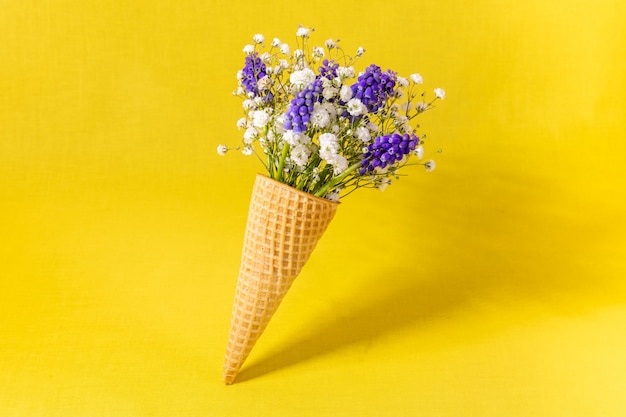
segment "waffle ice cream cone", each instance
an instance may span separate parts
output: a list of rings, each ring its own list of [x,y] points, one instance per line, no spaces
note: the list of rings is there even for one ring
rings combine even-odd
[[[338,204],[295,189],[262,175],[257,175],[252,194],[243,246],[240,269],[237,284],[223,372],[223,379],[226,384],[231,384],[254,345],[266,327],[295,278],[299,274],[334,215]]]

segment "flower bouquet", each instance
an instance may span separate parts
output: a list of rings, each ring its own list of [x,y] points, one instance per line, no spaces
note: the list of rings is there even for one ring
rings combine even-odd
[[[423,79],[418,73],[405,78],[372,64],[357,74],[354,65],[366,51],[360,46],[353,55],[346,54],[337,40],[327,39],[323,46],[309,46],[311,29],[300,26],[296,33],[296,49],[292,51],[288,45],[275,37],[268,48],[262,35],[254,35],[252,44],[244,46],[245,66],[237,73],[238,89],[233,93],[242,99],[245,116],[236,123],[244,131],[242,144],[236,147],[218,146],[217,151],[221,156],[232,150],[239,150],[245,155],[256,155],[265,167],[267,175],[257,175],[251,198],[222,379],[228,384],[233,382],[240,368],[334,216],[339,200],[359,188],[376,188],[383,190],[395,179],[399,179],[399,170],[408,165],[423,165],[428,172],[436,168],[433,160],[424,160],[424,135],[416,133],[415,117],[431,108],[437,100],[444,99],[445,91],[435,88],[431,100],[420,89]]]

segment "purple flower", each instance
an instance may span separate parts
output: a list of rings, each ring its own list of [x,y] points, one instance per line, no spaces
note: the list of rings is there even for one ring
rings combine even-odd
[[[372,172],[377,168],[383,169],[388,166],[400,161],[408,154],[416,148],[419,143],[419,138],[414,134],[404,134],[395,133],[378,137],[368,146],[368,150],[363,154],[362,159],[361,168],[359,172],[361,176]]]
[[[390,70],[382,72],[381,68],[376,65],[372,64],[365,71],[358,79],[356,83],[351,86],[352,93],[352,97],[360,99],[362,103],[366,106],[369,112],[375,112],[383,105],[385,100],[393,93],[396,82],[396,74]]]
[[[319,76],[303,90],[297,93],[294,99],[292,100],[286,113],[285,119],[284,128],[288,130],[292,130],[296,133],[302,133],[306,131],[306,127],[309,122],[315,103],[321,103],[323,98],[322,93],[323,90],[321,78]]]
[[[247,92],[254,94],[255,97],[259,96],[258,81],[262,78],[266,76],[266,66],[259,57],[257,53],[253,53],[246,56],[245,65],[242,71],[242,83]]]
[[[337,75],[337,70],[339,66],[339,64],[332,60],[330,61],[326,59],[323,61],[323,65],[319,67],[319,72],[320,76],[329,79],[334,79]]]

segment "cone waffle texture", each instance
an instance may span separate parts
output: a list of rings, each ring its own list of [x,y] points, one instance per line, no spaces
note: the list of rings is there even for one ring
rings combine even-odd
[[[258,339],[266,327],[295,278],[299,274],[334,215],[338,204],[325,199],[319,198],[258,174],[254,186],[249,211],[243,246],[240,270],[238,278],[223,373],[223,381],[228,384],[233,382],[240,368]]]

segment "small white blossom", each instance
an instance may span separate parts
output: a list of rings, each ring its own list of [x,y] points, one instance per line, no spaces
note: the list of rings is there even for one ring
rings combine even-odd
[[[422,145],[420,145],[413,151],[415,155],[416,155],[418,159],[422,159],[422,158],[424,154],[424,149]]]
[[[445,100],[445,92],[443,89],[439,88],[435,88],[434,91],[436,97],[443,100],[444,98]]]
[[[424,165],[426,169],[426,172],[431,172],[435,169],[436,165],[434,160],[428,160]]]
[[[330,193],[329,193],[324,197],[327,199],[334,202],[339,202],[339,193],[335,191]]]
[[[238,81],[242,81],[243,79],[243,72],[242,70],[238,70],[236,74],[236,77]]]
[[[266,126],[270,120],[270,116],[269,115],[266,111],[262,110],[258,110],[253,113],[253,125],[258,128],[262,128]]]
[[[327,102],[325,102],[320,105],[328,114],[332,122],[336,119],[338,112],[333,103]]]
[[[340,90],[340,97],[343,102],[347,102],[351,99],[353,94],[351,88],[347,85],[343,85]]]
[[[294,57],[297,59],[302,59],[300,58],[304,57],[304,51],[300,49],[296,49],[294,52]]]
[[[403,88],[408,87],[409,83],[407,79],[403,77],[398,76],[396,80],[397,84],[401,87]]]
[[[362,126],[357,128],[355,133],[356,137],[364,143],[366,143],[370,142],[371,138],[370,131],[365,127]]]
[[[238,129],[241,129],[247,127],[247,125],[248,119],[244,117],[242,118],[241,118],[237,121],[237,125]]]
[[[244,133],[243,138],[244,143],[247,145],[251,144],[258,134],[258,132],[253,126],[249,126]]]
[[[256,106],[255,100],[247,99],[242,102],[243,109],[247,111],[248,110],[254,109]]]
[[[320,144],[320,152],[324,152],[337,153],[338,149],[338,139],[335,134],[329,133],[325,133],[320,135],[318,139]]]
[[[289,62],[285,59],[280,59],[279,61],[279,65],[284,69],[285,69],[289,68]]]
[[[313,58],[320,59],[325,55],[324,49],[321,47],[314,47],[312,53]]]
[[[264,36],[261,34],[255,34],[253,37],[253,41],[258,44],[260,44],[264,42]]]
[[[381,192],[385,190],[391,183],[391,179],[385,177],[381,179],[377,186],[377,189],[381,191]]]
[[[274,39],[273,37],[273,40],[271,44],[272,47],[276,47],[280,45],[281,43],[280,39],[275,37]]]
[[[338,89],[334,87],[323,88],[322,96],[327,100],[330,100],[337,95],[338,91]]]
[[[420,74],[416,73],[412,74],[411,73],[410,77],[413,82],[417,84],[422,84],[423,82],[423,78]]]
[[[274,128],[275,128],[277,134],[282,134],[285,132],[284,125],[285,120],[285,116],[284,114],[275,118],[274,124]]]
[[[324,128],[328,126],[330,122],[330,116],[326,110],[318,103],[315,103],[313,111],[310,118],[310,121],[313,127],[318,128]]]
[[[331,158],[326,161],[331,164],[333,167],[333,171],[334,175],[338,175],[345,171],[348,167],[347,159],[341,155],[337,154],[333,154]]]
[[[353,98],[348,101],[346,106],[347,108],[348,113],[352,116],[359,116],[367,112],[367,109],[365,105],[357,98]]]
[[[417,102],[416,108],[419,113],[423,112],[423,111],[427,110],[427,105],[423,102],[419,102],[418,104]]]
[[[380,131],[380,127],[371,121],[366,124],[367,128],[372,132],[376,134]]]
[[[242,150],[242,154],[246,156],[248,156],[252,154],[253,152],[253,148],[250,146],[245,146]]]
[[[245,45],[243,49],[243,52],[248,55],[253,53],[255,49],[253,45],[247,44],[249,45]]]
[[[263,63],[267,64],[270,63],[271,59],[271,54],[270,56],[269,52],[263,52],[265,53],[261,54],[259,58],[261,59]]]
[[[307,27],[300,26],[297,31],[296,34],[296,36],[300,37],[307,38],[310,36],[310,29],[306,28]]]
[[[291,161],[297,165],[301,169],[305,168],[308,162],[311,151],[305,144],[299,144],[291,148],[290,157]]]
[[[279,49],[282,54],[289,55],[290,51],[290,48],[288,44],[284,43],[280,45]]]
[[[329,50],[335,48],[337,46],[334,40],[332,39],[328,39],[325,41],[325,45]]]
[[[259,79],[257,83],[257,87],[259,90],[260,91],[265,91],[270,88],[271,84],[271,80],[270,77],[266,76],[265,76],[260,79]]]
[[[355,71],[353,67],[347,67],[341,66],[337,68],[337,72],[338,76],[342,79],[353,78],[355,77]]]
[[[356,52],[356,57],[360,57],[364,54],[365,50],[363,47],[359,47]]]
[[[290,82],[296,86],[300,89],[304,89],[306,87],[315,80],[316,76],[313,70],[309,68],[305,68],[305,69],[298,71],[293,72],[290,76]]]
[[[218,155],[223,156],[227,153],[229,149],[228,148],[226,145],[221,144],[217,146],[217,151]]]

